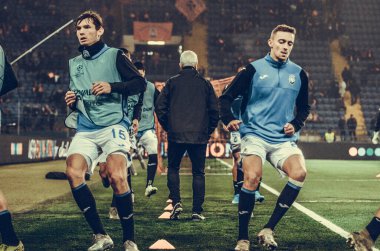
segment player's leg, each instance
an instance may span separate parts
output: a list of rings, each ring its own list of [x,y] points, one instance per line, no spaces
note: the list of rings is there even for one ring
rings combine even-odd
[[[12,218],[10,212],[8,211],[8,207],[7,202],[4,195],[0,189],[0,234],[2,239],[2,243],[0,245],[0,251],[7,250],[24,250],[24,248],[23,244],[18,238],[14,230],[12,222]]]
[[[123,230],[123,242],[129,240],[134,241],[134,228],[133,211],[132,194],[127,182],[126,157],[123,153],[116,152],[109,155],[107,159],[107,172],[111,182],[111,185],[114,191],[114,198],[116,206],[120,219]]]
[[[185,145],[168,141],[168,165],[167,184],[169,191],[169,197],[172,201],[173,209],[171,213],[170,219],[174,220],[178,219],[179,214],[182,212],[182,208],[180,192],[180,178],[179,173],[181,160],[186,150]]]
[[[88,168],[91,164],[91,158],[87,156],[85,158],[83,155],[75,153],[69,155],[66,161],[67,166],[66,171],[67,176],[71,187],[73,196],[78,206],[83,213],[86,220],[94,233],[93,244],[88,250],[104,250],[108,248],[113,247],[113,242],[106,232],[102,224],[96,208],[96,203],[94,198],[90,190],[85,182],[84,176]]]
[[[305,162],[303,155],[293,155],[288,157],[284,163],[282,169],[288,176],[289,178],[288,182],[285,186],[280,195],[277,201],[275,209],[269,221],[265,226],[265,227],[273,230],[277,224],[283,216],[291,206],[297,197],[303,185],[307,173],[306,169]]]
[[[240,147],[241,141],[240,134],[237,130],[236,132],[231,132],[230,135],[230,140],[233,159],[233,163],[232,174],[233,178],[234,196],[232,202],[232,204],[238,204],[239,200],[239,196],[241,187],[243,183],[243,175],[239,175],[238,174],[239,171],[242,174],[242,169],[238,171],[238,167],[239,163],[241,166],[240,159]],[[238,176],[242,179],[238,180]]]
[[[256,191],[255,196],[255,200],[258,202],[262,203],[265,199],[265,198],[260,192],[260,188],[262,180],[262,178],[261,178],[257,188]]]
[[[275,249],[278,244],[274,241],[273,230],[291,206],[297,197],[303,185],[307,173],[304,158],[300,149],[293,142],[287,142],[275,147],[273,151],[270,152],[269,157],[270,162],[282,172],[286,174],[289,178],[288,183],[286,184],[278,198],[275,208],[268,222],[258,234],[259,243],[268,248]]]
[[[205,159],[207,144],[188,144],[187,149],[188,154],[192,164],[192,168],[193,182],[192,181],[193,197],[192,220],[196,221],[205,220],[205,218],[202,214],[203,210],[202,206],[204,202],[205,194]]]
[[[238,166],[240,161],[240,153],[239,151],[235,152],[233,148],[232,152],[233,160],[232,174],[233,180],[234,196],[232,202],[232,204],[238,204],[239,200],[239,196],[240,192],[243,182],[243,175],[240,175],[241,179],[240,178],[238,182],[238,172],[242,173],[242,170],[238,170]]]
[[[245,150],[241,153],[242,155],[242,161],[244,176],[244,182],[240,192],[239,202],[238,209],[238,214],[239,228],[238,241],[235,250],[249,250],[249,245],[248,228],[252,213],[254,208],[255,202],[255,194],[259,183],[262,176],[262,167],[265,160],[266,152],[265,148],[261,139],[249,136],[245,136],[242,140],[241,148]]]
[[[104,133],[104,138],[107,139],[102,146],[103,151],[108,154],[106,163],[107,167],[107,174],[109,178],[111,186],[114,192],[116,206],[123,231],[123,238],[124,246],[129,245],[135,246],[133,207],[132,198],[132,194],[127,182],[127,163],[130,146],[128,131],[122,126],[118,125],[111,126]]]
[[[131,178],[132,174],[131,170],[132,160],[130,159],[130,155],[128,155],[127,168],[127,182],[132,194],[132,201],[134,204],[134,193],[132,187],[132,182]],[[113,195],[111,205],[109,211],[109,218],[114,220],[118,220],[120,219],[118,213],[116,205],[116,198],[114,193]],[[106,172],[106,163],[104,163],[104,168],[104,172]],[[105,174],[107,178],[107,180],[109,180],[107,174]],[[103,166],[103,165],[100,164],[100,166]]]
[[[364,229],[359,232],[354,232],[350,234],[347,240],[348,245],[356,250],[372,250],[373,247],[375,242],[380,234],[380,208],[379,208],[372,219],[369,223]]]
[[[68,151],[66,162],[66,172],[72,192],[74,198],[78,206],[83,213],[86,220],[94,233],[93,244],[88,250],[102,250],[113,247],[113,241],[106,233],[99,217],[96,207],[96,203],[94,198],[85,181],[85,174],[92,165],[92,162],[96,161],[99,156],[98,146],[93,139],[98,137],[97,132],[88,132],[84,133],[78,133],[75,135]]]
[[[158,159],[157,158],[157,149],[158,143],[156,135],[153,130],[147,130],[142,136],[139,141],[139,142],[144,148],[148,153],[147,178],[146,185],[145,196],[149,197],[157,192],[158,188],[153,186],[155,175],[156,175]]]

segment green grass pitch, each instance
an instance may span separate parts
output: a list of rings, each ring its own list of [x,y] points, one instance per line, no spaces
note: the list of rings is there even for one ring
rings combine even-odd
[[[156,178],[155,184],[159,189],[158,193],[149,199],[143,196],[145,185],[145,171],[138,169],[138,175],[133,177],[133,188],[135,192],[135,219],[136,241],[141,250],[147,250],[157,239],[166,239],[179,250],[233,250],[236,243],[237,231],[237,206],[231,204],[232,196],[232,177],[229,171],[218,161],[207,161],[207,173],[216,173],[220,175],[206,175],[206,199],[204,203],[206,222],[190,222],[192,196],[191,183],[192,177],[187,175],[181,176],[181,188],[184,210],[179,221],[170,221],[158,219],[166,205],[168,193],[165,174]],[[374,177],[380,172],[380,161],[351,161],[307,160],[308,174],[305,184],[297,200],[299,203],[349,232],[363,228],[369,221],[380,204],[380,180]],[[42,205],[29,212],[14,214],[14,222],[16,230],[26,246],[26,250],[87,250],[91,243],[91,231],[70,194]],[[294,208],[291,208],[276,228],[276,239],[279,246],[278,250],[347,250],[344,239]],[[120,222],[107,218],[113,190],[103,188],[100,182],[91,187],[97,202],[97,207],[106,230],[115,242],[115,250],[121,250],[122,246]],[[250,221],[251,250],[261,250],[255,236],[270,217],[277,197],[262,188],[261,193],[265,196],[265,203],[255,205],[254,216]],[[287,180],[280,178],[276,171],[267,164],[264,168],[263,182],[280,192]]]

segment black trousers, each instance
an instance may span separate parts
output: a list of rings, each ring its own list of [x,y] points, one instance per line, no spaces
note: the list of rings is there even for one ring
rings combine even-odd
[[[192,164],[192,169],[193,181],[192,185],[193,191],[193,206],[192,211],[195,213],[201,213],[203,210],[202,206],[204,202],[205,192],[205,172],[204,174],[205,164],[206,150],[207,144],[187,144],[171,142],[168,142],[168,166],[167,185],[169,189],[170,193],[169,197],[173,202],[173,206],[177,203],[181,201],[180,190],[180,179],[179,175],[180,165],[182,158],[186,151],[188,154]]]

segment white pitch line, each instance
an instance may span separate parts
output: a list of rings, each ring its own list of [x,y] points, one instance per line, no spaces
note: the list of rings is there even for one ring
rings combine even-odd
[[[230,173],[205,173],[206,176],[232,176],[232,174]],[[182,176],[190,176],[193,174],[191,173],[180,173],[182,172],[178,173]],[[161,175],[165,176],[168,174],[166,173],[161,173]]]
[[[318,222],[337,234],[346,239],[349,235],[349,232],[346,231],[340,227],[326,219],[316,213],[296,202],[294,202],[293,205],[294,207],[311,218]],[[262,187],[273,194],[277,196],[281,195],[278,191],[261,182],[261,187]],[[374,248],[372,249],[375,251],[379,251],[378,249]],[[232,167],[232,166],[226,162],[224,163]],[[219,160],[223,162],[225,161],[221,160]]]
[[[221,159],[217,158],[216,159],[217,161],[221,163],[221,164],[226,166],[231,169],[234,167],[230,164]]]
[[[299,201],[299,203],[380,203],[380,200],[301,200],[303,201]]]

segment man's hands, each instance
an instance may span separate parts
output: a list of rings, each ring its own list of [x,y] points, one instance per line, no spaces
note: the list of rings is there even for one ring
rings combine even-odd
[[[289,123],[286,123],[284,126],[284,131],[286,135],[290,136],[294,135],[295,131],[295,129],[293,125]]]
[[[65,95],[65,101],[67,106],[71,108],[73,107],[76,101],[76,94],[72,91],[67,91]]]
[[[239,125],[243,122],[239,120],[232,120],[232,122],[231,120],[227,126],[227,129],[230,131],[238,131],[239,129]]]
[[[103,94],[107,94],[111,93],[111,85],[107,82],[94,82],[92,88],[92,94],[96,95],[97,96]]]
[[[107,94],[111,93],[111,85],[107,82],[94,82],[92,88],[91,87],[92,94],[98,96],[102,94]],[[67,91],[65,95],[65,99],[66,105],[70,107],[71,108],[73,108],[77,99],[76,94],[72,91]]]

